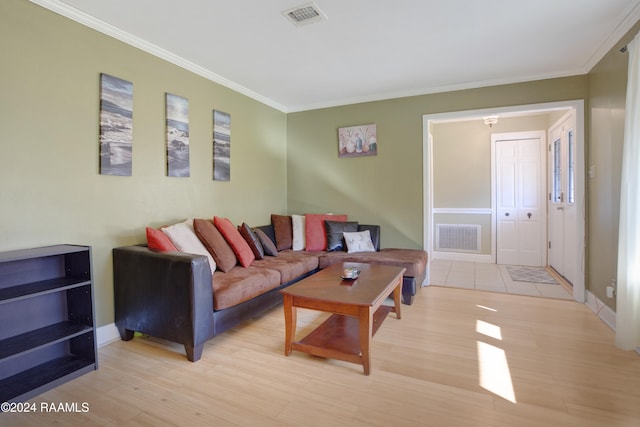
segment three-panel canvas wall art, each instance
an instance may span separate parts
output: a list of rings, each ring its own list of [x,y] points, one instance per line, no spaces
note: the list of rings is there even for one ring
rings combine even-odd
[[[100,130],[99,140],[100,146],[99,169],[101,175],[131,176],[133,161],[133,83],[107,74],[100,74]],[[190,177],[189,99],[170,93],[165,93],[165,127],[166,175],[170,177]],[[212,138],[213,151],[212,175],[214,181],[230,181],[231,118],[230,114],[217,110],[212,110],[213,133]]]

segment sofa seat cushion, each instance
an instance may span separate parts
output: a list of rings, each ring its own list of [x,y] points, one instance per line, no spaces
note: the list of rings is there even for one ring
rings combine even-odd
[[[406,276],[414,277],[418,279],[418,283],[421,283],[425,277],[428,258],[427,252],[423,250],[413,249],[387,248],[376,252],[381,259],[380,261],[391,265],[397,265],[407,269]]]
[[[359,256],[345,252],[339,251],[334,252],[318,252],[319,258],[319,268],[323,269],[336,263],[341,262],[353,262],[353,258],[358,260],[354,262],[367,262],[362,257],[362,261]]]
[[[237,266],[226,272],[216,271],[213,275],[212,285],[214,298],[214,311],[221,310],[251,299],[272,289],[277,288],[280,284],[280,273],[274,270],[252,266],[248,267],[243,267]]]
[[[319,262],[319,267],[324,268],[337,262],[348,262],[375,263],[402,267],[406,269],[405,276],[414,277],[421,283],[425,276],[427,260],[427,252],[422,250],[389,248],[376,252],[363,252],[357,253],[335,252],[328,252],[321,255]]]
[[[312,271],[319,267],[319,256],[311,252],[305,252],[298,251],[286,250],[279,253],[279,256],[300,262],[304,263],[304,273]]]
[[[278,257],[265,257],[264,259],[255,261],[253,265],[257,267],[265,268],[279,271],[281,276],[281,285],[299,277],[318,268],[318,256],[304,252],[289,250],[279,251]]]

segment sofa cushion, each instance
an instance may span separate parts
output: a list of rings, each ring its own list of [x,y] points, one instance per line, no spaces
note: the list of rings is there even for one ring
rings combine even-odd
[[[264,258],[264,250],[260,241],[251,228],[244,222],[242,225],[238,227],[239,232],[248,244],[254,254],[255,258],[259,260]]]
[[[305,215],[291,215],[292,221],[292,249],[295,251],[300,251],[306,249],[305,221]]]
[[[182,252],[201,255],[207,256],[212,274],[216,268],[216,264],[211,255],[196,235],[193,226],[193,219],[188,219],[183,222],[162,228],[162,232],[167,235],[177,249]]]
[[[233,250],[238,259],[239,263],[244,267],[249,267],[255,259],[255,256],[247,243],[233,224],[229,219],[214,216],[214,224],[222,234]]]
[[[237,266],[228,272],[214,272],[212,283],[213,293],[213,304],[214,310],[221,310],[249,300],[279,286],[280,284],[280,275],[278,271],[252,266],[245,268],[241,268]]]
[[[413,249],[399,249],[390,248],[375,252],[348,253],[339,251],[322,253],[319,257],[319,268],[324,268],[338,262],[358,262],[399,266],[406,268],[405,276],[416,278],[418,283],[422,283],[426,275],[427,252],[423,250]]]
[[[178,250],[166,234],[165,234],[160,230],[150,227],[146,227],[147,244],[150,249],[157,250],[163,252],[178,251]]]
[[[293,235],[292,226],[292,220],[291,216],[271,214],[271,221],[273,225],[275,233],[275,241],[277,250],[279,251],[292,248],[292,239]]]
[[[369,230],[366,230],[358,232],[345,232],[343,233],[347,248],[347,253],[366,252],[376,252],[375,248],[372,242]]]
[[[306,251],[325,251],[327,248],[327,240],[324,220],[336,221],[347,221],[347,215],[315,214],[305,214]]]
[[[255,261],[253,266],[275,270],[280,272],[282,285],[318,268],[318,256],[307,252],[288,250],[280,251],[278,258],[269,257],[259,261]]]
[[[277,257],[278,253],[277,249],[274,243],[268,235],[264,231],[259,228],[254,228],[253,231],[260,241],[262,245],[265,255]]]
[[[304,272],[306,273],[314,270],[319,267],[319,257],[317,253],[308,252],[292,251],[284,251],[280,253],[280,256],[291,259],[295,260],[304,264]]]
[[[358,223],[353,221],[330,221],[326,220],[325,225],[327,240],[327,251],[341,251],[346,250],[346,246],[343,233],[346,232],[358,232]]]
[[[304,266],[302,262],[286,260],[282,257],[271,257],[255,262],[256,266],[276,271],[279,273],[279,280],[280,284],[288,282],[304,274]]]
[[[377,253],[380,260],[388,264],[401,266],[407,269],[406,276],[416,277],[418,279],[418,283],[422,283],[426,275],[426,267],[428,259],[427,251],[416,249],[385,248],[378,252]]]
[[[233,250],[224,237],[211,221],[207,219],[194,219],[194,227],[195,233],[210,253],[216,262],[218,270],[226,272],[232,269],[237,263],[237,258]]]

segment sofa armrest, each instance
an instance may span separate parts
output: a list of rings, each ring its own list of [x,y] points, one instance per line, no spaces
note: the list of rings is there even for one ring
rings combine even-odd
[[[140,332],[183,344],[189,360],[194,361],[199,359],[204,342],[213,335],[213,300],[212,277],[207,258],[201,255],[172,252],[157,252],[149,249],[145,246],[128,246],[113,249],[113,259],[115,322],[123,340],[132,339],[134,331]]]

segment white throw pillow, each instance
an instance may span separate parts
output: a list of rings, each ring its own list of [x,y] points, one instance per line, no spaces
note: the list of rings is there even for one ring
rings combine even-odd
[[[348,249],[347,253],[362,252],[376,252],[375,248],[372,242],[370,232],[369,230],[365,230],[360,232],[345,232],[343,233],[346,244]]]
[[[196,235],[193,226],[193,219],[188,219],[188,220],[161,229],[164,234],[167,235],[177,249],[182,252],[208,256],[207,257],[212,275],[216,268],[216,264],[211,255]]]
[[[292,219],[292,235],[293,233],[292,242],[292,250],[296,251],[300,251],[305,249],[306,244],[305,225],[305,215],[291,215]]]

